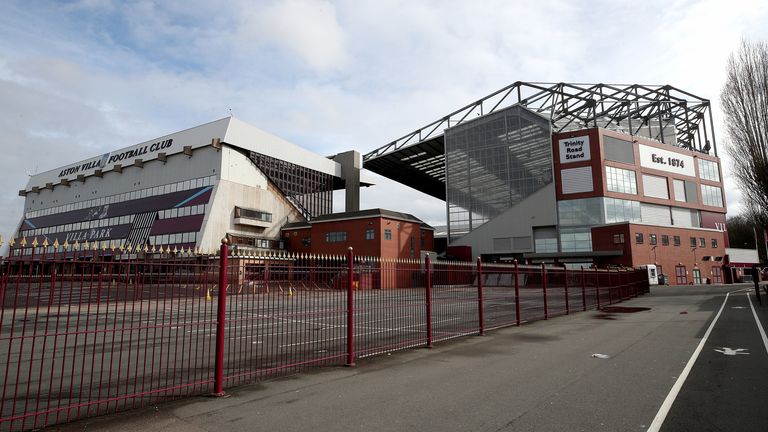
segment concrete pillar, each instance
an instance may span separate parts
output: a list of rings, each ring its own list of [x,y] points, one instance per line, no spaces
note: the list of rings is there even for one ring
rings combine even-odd
[[[361,154],[357,151],[352,150],[334,155],[333,160],[337,162],[341,165],[341,175],[345,182],[345,212],[356,211],[360,211],[360,173],[362,165]]]

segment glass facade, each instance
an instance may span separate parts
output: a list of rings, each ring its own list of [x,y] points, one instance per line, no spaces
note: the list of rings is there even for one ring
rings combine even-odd
[[[592,245],[591,232],[589,228],[561,228],[560,233],[560,240],[562,252],[571,252],[592,251]]]
[[[610,198],[604,198],[605,210],[605,223],[614,223],[627,221],[632,222],[641,222],[641,207],[640,202],[634,201]]]
[[[718,168],[718,164],[715,162],[703,159],[698,159],[699,177],[704,180],[714,181],[719,182],[720,180],[719,172]]]
[[[207,176],[158,186],[140,189],[129,192],[75,202],[69,204],[52,207],[39,210],[26,212],[25,217],[29,219],[77,210],[106,205],[115,204],[128,201],[162,195],[209,186],[215,184],[216,176]]]
[[[522,107],[516,105],[445,130],[445,151],[449,241],[455,240],[462,234],[473,230],[516,204],[553,181],[552,162],[551,129],[549,120]]]
[[[701,184],[701,188],[702,198],[702,203],[706,205],[718,207],[723,207],[722,191],[719,187],[706,185]]]
[[[602,198],[597,197],[595,198],[590,198],[561,201],[558,202],[558,210],[559,226],[565,226],[594,225],[603,223],[602,210]]]
[[[614,167],[606,166],[606,171],[607,187],[609,191],[630,194],[637,194],[637,190],[636,173],[633,171]]]

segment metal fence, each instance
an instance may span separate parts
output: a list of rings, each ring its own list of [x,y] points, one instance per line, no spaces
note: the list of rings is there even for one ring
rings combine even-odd
[[[409,259],[390,260],[377,257],[337,256],[296,254],[233,255],[225,244],[217,255],[180,250],[110,250],[103,248],[41,249],[41,253],[0,260],[0,357],[7,367],[0,374],[0,430],[26,430],[194,395],[222,395],[226,388],[293,373],[315,366],[354,365],[355,359],[412,347],[429,346],[443,340],[611,304],[649,291],[644,271],[569,270],[543,267]]]

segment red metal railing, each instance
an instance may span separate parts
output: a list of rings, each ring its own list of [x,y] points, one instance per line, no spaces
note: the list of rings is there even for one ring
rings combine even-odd
[[[109,249],[90,246],[45,248],[0,262],[0,357],[7,366],[0,374],[0,430],[27,430],[192,395],[223,395],[226,388],[325,365],[354,365],[357,358],[413,347],[424,346],[460,336],[483,333],[488,330],[599,307],[648,292],[647,280],[643,271],[572,270],[513,264],[455,262],[354,256],[351,250],[344,256],[280,254],[242,255],[223,244],[218,254],[200,254],[187,250]]]

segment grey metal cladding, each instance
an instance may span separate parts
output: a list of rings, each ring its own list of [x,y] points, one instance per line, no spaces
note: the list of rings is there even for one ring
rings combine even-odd
[[[631,164],[635,164],[634,150],[633,147],[632,142],[605,135],[603,135],[604,152],[604,156],[606,160]]]

